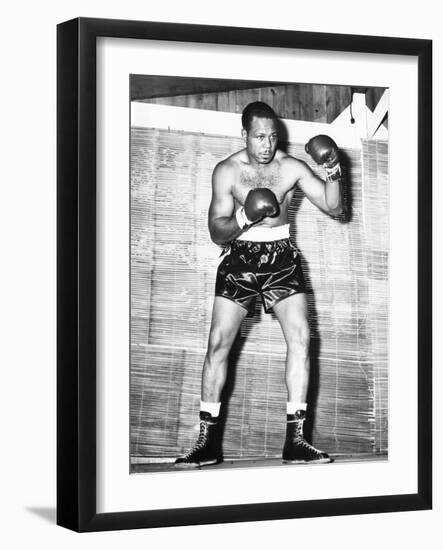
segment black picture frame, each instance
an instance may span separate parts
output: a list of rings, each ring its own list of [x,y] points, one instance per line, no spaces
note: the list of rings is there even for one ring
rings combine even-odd
[[[288,31],[101,19],[78,18],[59,24],[57,32],[57,330],[57,524],[78,532],[296,518],[430,509],[432,505],[432,210],[432,44],[430,40]],[[418,392],[418,465],[416,494],[405,494],[289,502],[281,502],[157,510],[123,511],[116,513],[97,513],[96,506],[96,318],[96,206],[96,41],[97,37],[107,37],[287,48],[416,56],[418,63],[418,252],[418,353],[417,360]]]

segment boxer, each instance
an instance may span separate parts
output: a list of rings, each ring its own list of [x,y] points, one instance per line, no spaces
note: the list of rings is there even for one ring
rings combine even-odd
[[[342,211],[341,174],[338,147],[330,137],[323,135],[313,137],[306,145],[306,151],[316,163],[323,166],[326,174],[325,181],[316,176],[306,163],[278,149],[278,119],[272,108],[261,102],[252,102],[242,112],[242,136],[246,146],[219,163],[214,169],[212,179],[212,197],[209,209],[208,224],[211,238],[215,243],[224,247],[225,252],[217,271],[213,311],[207,349],[202,372],[200,418],[200,432],[194,447],[186,454],[175,461],[176,468],[192,468],[214,464],[222,460],[220,435],[217,426],[220,410],[221,393],[226,380],[229,352],[242,322],[260,295],[266,312],[273,311],[280,324],[287,347],[285,378],[288,397],[286,435],[282,455],[283,462],[289,464],[302,462],[326,463],[331,461],[330,457],[307,442],[303,432],[303,424],[306,418],[309,371],[309,331],[306,292],[299,252],[289,239],[288,210],[297,185],[312,203],[329,215],[337,217]]]

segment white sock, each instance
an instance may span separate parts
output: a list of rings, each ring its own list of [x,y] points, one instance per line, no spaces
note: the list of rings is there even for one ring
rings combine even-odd
[[[287,402],[287,414],[295,414],[296,411],[301,410],[306,411],[307,409],[307,403],[305,402]]]
[[[215,418],[219,416],[221,402],[207,402],[201,401],[200,404],[200,411],[210,412],[211,416]]]

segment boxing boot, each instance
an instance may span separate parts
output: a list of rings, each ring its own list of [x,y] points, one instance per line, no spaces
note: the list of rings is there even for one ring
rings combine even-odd
[[[197,440],[194,446],[185,456],[178,458],[175,462],[175,466],[179,468],[196,468],[207,465],[215,464],[222,461],[221,452],[220,438],[217,425],[218,419],[213,417],[209,412],[200,411],[200,432]]]
[[[287,429],[285,442],[282,455],[283,463],[289,464],[300,463],[328,463],[333,460],[325,453],[315,448],[306,441],[303,434],[303,426],[306,416],[306,412],[302,410],[298,410],[295,414],[287,414]]]

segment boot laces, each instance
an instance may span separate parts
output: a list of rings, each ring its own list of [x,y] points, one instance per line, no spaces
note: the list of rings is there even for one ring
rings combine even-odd
[[[208,423],[204,421],[200,421],[200,430],[198,438],[193,448],[186,454],[184,458],[187,459],[191,457],[205,446],[207,442],[208,430]]]
[[[310,451],[315,453],[316,454],[320,454],[320,452],[314,447],[305,440],[303,436],[301,436],[296,438],[296,443],[301,446]]]
[[[295,423],[295,436],[296,438],[300,438],[304,440],[303,429],[303,427],[304,419],[300,420],[297,420]]]
[[[294,440],[297,444],[306,449],[316,454],[322,454],[316,448],[306,441],[304,437],[303,431],[303,427],[304,419],[300,419],[295,421],[295,427]]]

